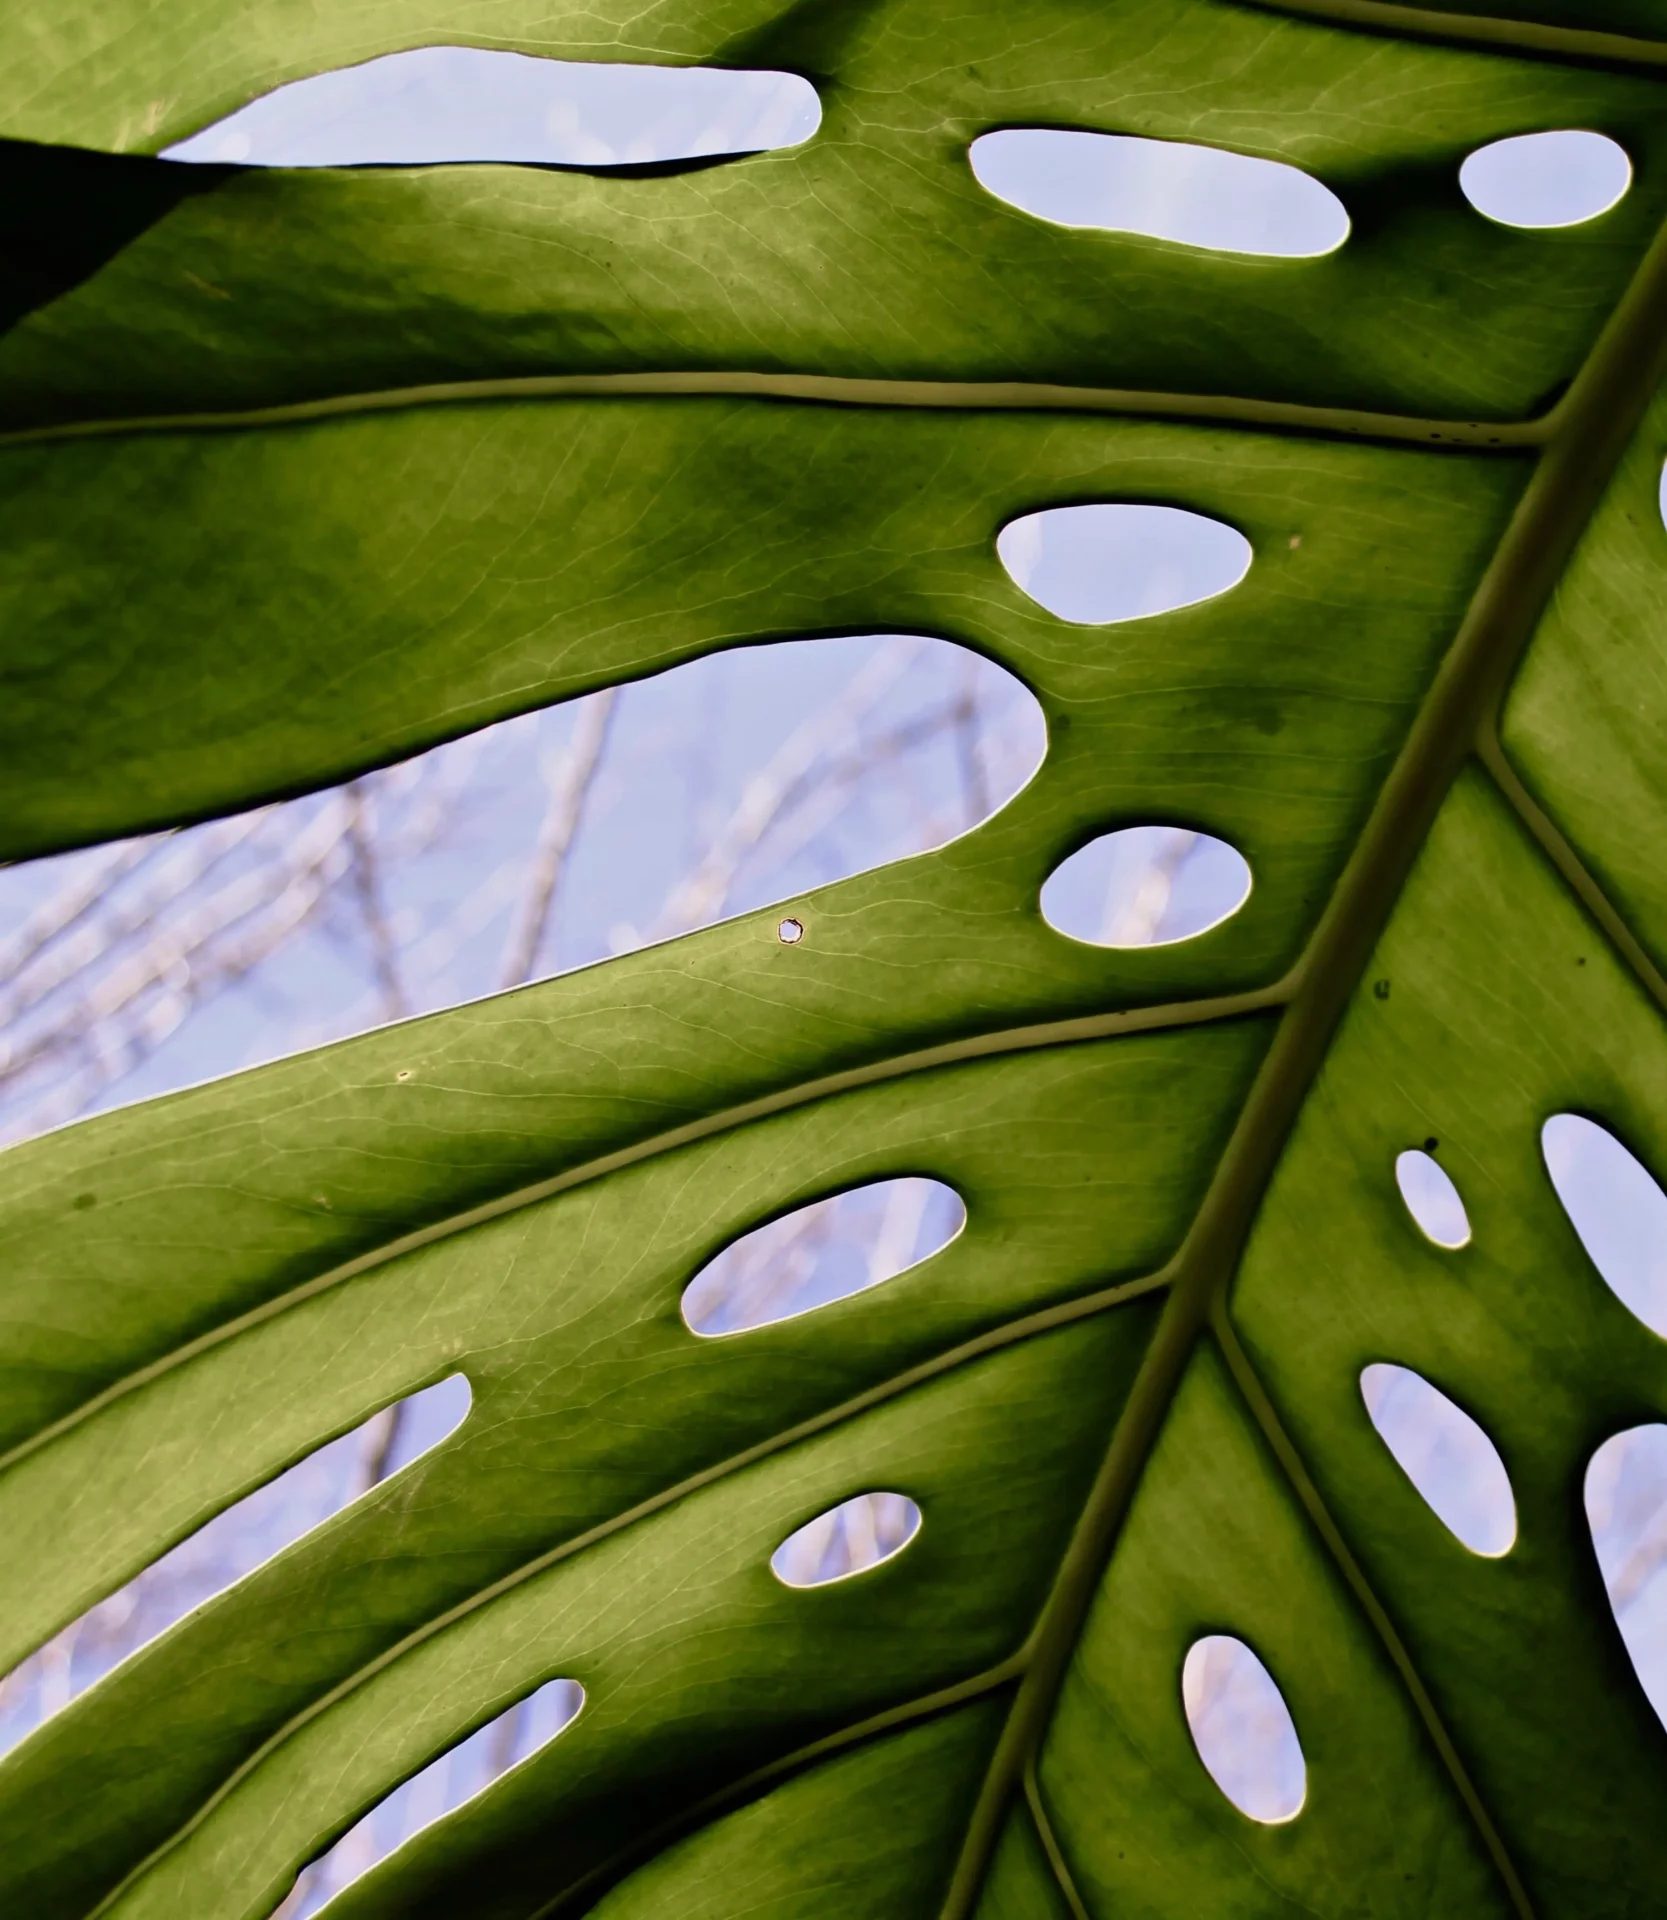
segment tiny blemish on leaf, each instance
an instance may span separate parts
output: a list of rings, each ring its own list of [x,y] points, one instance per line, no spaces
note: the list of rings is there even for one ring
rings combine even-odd
[[[86,1210],[94,1207],[97,1203],[95,1194],[91,1192],[83,1192],[75,1196],[72,1204],[75,1210]]]
[[[1372,989],[1374,997],[1380,1001],[1385,1001],[1390,997],[1391,983],[1387,977],[1374,981]]]

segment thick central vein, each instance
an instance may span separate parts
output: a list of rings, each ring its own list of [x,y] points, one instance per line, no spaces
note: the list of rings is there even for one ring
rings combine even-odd
[[[1163,1318],[1110,1437],[1106,1455],[1033,1636],[1033,1653],[984,1784],[942,1912],[942,1920],[970,1920],[1012,1794],[1038,1749],[1089,1603],[1181,1380],[1213,1312],[1221,1309],[1272,1173],[1383,927],[1448,792],[1507,683],[1667,364],[1667,230],[1661,230],[1558,411],[1558,419],[1298,969],[1296,989],[1175,1266]],[[1484,1836],[1521,1913],[1527,1911],[1520,1883],[1486,1821]]]

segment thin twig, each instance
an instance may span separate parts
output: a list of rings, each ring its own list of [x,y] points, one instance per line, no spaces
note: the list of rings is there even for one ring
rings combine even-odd
[[[531,978],[538,968],[553,906],[601,764],[620,690],[607,688],[580,702],[572,739],[551,772],[548,801],[531,860],[524,896],[500,968],[500,985],[507,988]]]

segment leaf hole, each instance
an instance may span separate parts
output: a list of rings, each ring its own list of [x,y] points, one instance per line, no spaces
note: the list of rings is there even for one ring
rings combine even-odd
[[[967,1211],[955,1189],[931,1178],[908,1176],[865,1184],[793,1210],[737,1238],[700,1269],[683,1293],[680,1311],[691,1331],[706,1338],[734,1334],[791,1319],[895,1279],[946,1247],[963,1229]]]
[[[64,1629],[15,1669],[0,1692],[0,1752],[5,1751],[123,1659],[135,1654],[191,1612],[214,1599],[382,1482],[410,1465],[456,1431],[469,1411],[472,1395],[466,1377],[457,1372],[382,1409],[348,1432],[324,1444],[217,1514]]]
[[[1208,145],[1084,131],[1030,128],[993,131],[973,141],[968,157],[977,180],[995,197],[1036,217],[1067,228],[1110,231],[1169,241],[1201,249],[1280,258],[1315,258],[1336,250],[1349,234],[1349,219],[1341,201],[1328,187],[1294,166]]]
[[[1041,891],[1042,915],[1055,930],[1089,944],[1116,949],[1167,945],[1198,937],[1236,915],[1251,894],[1252,878],[1248,864],[1231,844],[1202,832],[1172,827],[1139,826],[1104,834],[1073,854],[1050,874]]]
[[[1584,1506],[1593,1544],[1612,1614],[1640,1683],[1657,1716],[1667,1727],[1667,1426],[1651,1422],[1614,1435],[1595,1449],[1584,1480]]]
[[[916,1536],[923,1520],[919,1506],[907,1496],[890,1490],[861,1493],[822,1513],[792,1532],[771,1555],[770,1569],[785,1586],[798,1589],[828,1585],[869,1571],[898,1555]]]
[[[1463,1201],[1452,1178],[1432,1155],[1431,1147],[1405,1150],[1396,1157],[1394,1177],[1407,1210],[1426,1239],[1443,1250],[1457,1250],[1470,1242],[1471,1228]]]
[[[1579,1114],[1561,1113],[1548,1118],[1541,1130],[1542,1155],[1556,1195],[1588,1257],[1611,1292],[1639,1320],[1657,1334],[1667,1338],[1667,1195],[1644,1165],[1603,1126]]]
[[[1093,503],[1041,510],[1015,519],[1001,528],[996,545],[1001,563],[1019,589],[1049,612],[1076,625],[1102,625],[1169,612],[1219,596],[1243,581],[1253,555],[1248,539],[1224,522],[1180,508],[1147,504]]]
[[[1632,170],[1626,151],[1610,137],[1586,130],[1560,130],[1512,136],[1477,149],[1461,164],[1460,187],[1474,208],[1492,221],[1516,228],[1539,230],[1571,226],[1593,219],[1616,205],[1629,189]]]
[[[390,1009],[350,847],[369,845],[404,1011],[417,1014],[608,958],[774,904],[761,938],[776,939],[781,913],[811,923],[801,904],[812,890],[955,839],[1005,807],[1041,764],[1048,731],[1040,701],[1017,675],[973,649],[927,636],[891,633],[811,637],[724,648],[603,693],[499,722],[342,787],[168,833],[0,869],[0,1140],[355,1032]],[[538,911],[536,880],[565,821],[577,821],[554,901]],[[179,980],[154,978],[148,962],[170,950],[186,956]],[[290,992],[296,978],[307,979],[304,1012]]]
[[[529,1761],[575,1722],[586,1701],[585,1688],[570,1678],[558,1678],[547,1682],[485,1723],[393,1789],[325,1852],[303,1869],[274,1920],[308,1920],[332,1897],[363,1876],[426,1827],[470,1801],[505,1774]]]
[[[1306,1766],[1294,1724],[1283,1694],[1261,1660],[1241,1639],[1217,1633],[1200,1638],[1187,1651],[1181,1677],[1182,1702],[1189,1731],[1202,1764],[1224,1796],[1245,1816],[1267,1826],[1294,1820],[1306,1799]]]
[[[1490,1558],[1506,1554],[1516,1540],[1517,1524],[1513,1493],[1505,1466],[1493,1442],[1474,1419],[1414,1370],[1388,1363],[1373,1363],[1361,1371],[1360,1390],[1369,1418],[1401,1470],[1438,1519],[1469,1551]]]
[[[785,917],[778,924],[778,938],[781,943],[790,945],[799,943],[804,937],[804,923],[795,917]]]
[[[398,52],[286,83],[164,151],[171,160],[277,167],[420,165],[477,161],[605,169],[732,157],[801,144],[815,132],[822,118],[819,97],[807,79],[783,72],[558,60],[507,51],[447,46]]]

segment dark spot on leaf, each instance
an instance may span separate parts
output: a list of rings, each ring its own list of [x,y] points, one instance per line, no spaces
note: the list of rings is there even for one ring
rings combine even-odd
[[[75,1196],[72,1204],[75,1210],[88,1210],[97,1204],[96,1195],[91,1192],[83,1192]]]
[[[1372,990],[1374,997],[1380,1001],[1387,1001],[1391,992],[1391,984],[1389,978],[1383,978],[1373,982]]]

